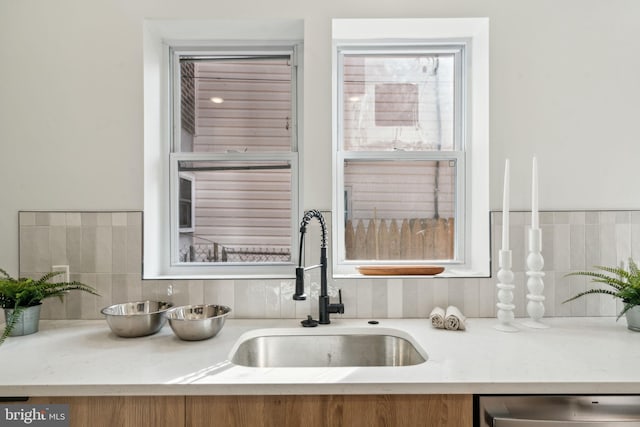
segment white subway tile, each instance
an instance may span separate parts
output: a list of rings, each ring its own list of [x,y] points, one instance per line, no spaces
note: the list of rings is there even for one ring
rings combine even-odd
[[[356,282],[356,298],[352,298],[350,302],[355,303],[352,309],[359,318],[366,318],[373,317],[374,307],[373,288],[379,286],[380,281],[374,281],[370,279],[358,279]]]
[[[141,280],[142,229],[142,212],[20,212],[20,273],[32,271],[49,271],[52,264],[70,264],[72,273],[93,280],[105,294],[95,299],[73,296],[59,308],[50,303],[43,307],[43,318],[95,318],[97,309],[112,303],[145,299],[170,299],[179,304],[216,303],[231,306],[233,317],[305,318],[309,314],[318,318],[319,269],[305,272],[307,300],[298,302],[292,300],[294,280],[173,280]],[[568,304],[561,304],[564,300],[592,286],[587,279],[578,277],[564,278],[566,272],[589,269],[594,265],[616,265],[630,256],[640,259],[640,213],[636,211],[569,211],[541,213],[543,238],[542,253],[545,260],[545,317],[569,315],[574,316],[615,315],[621,304],[606,296],[590,295]],[[476,279],[329,279],[329,292],[332,302],[337,301],[337,289],[342,288],[345,308],[344,318],[378,318],[427,317],[434,306],[456,305],[469,317],[495,317],[497,297],[497,257],[501,240],[501,212],[493,212],[491,218],[493,277]],[[510,244],[513,257],[515,316],[526,317],[526,262],[530,211],[511,212]],[[320,227],[313,220],[307,232],[305,265],[319,263]],[[324,217],[330,222],[328,211]]]
[[[389,318],[401,318],[403,314],[402,281],[402,279],[387,279],[387,312]]]

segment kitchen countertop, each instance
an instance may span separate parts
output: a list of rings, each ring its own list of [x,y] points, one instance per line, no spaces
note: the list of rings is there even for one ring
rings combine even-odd
[[[0,348],[0,396],[161,395],[302,394],[344,394],[443,393],[447,394],[552,393],[640,393],[640,334],[627,329],[625,319],[601,318],[544,318],[550,329],[529,329],[522,325],[519,333],[505,333],[494,330],[495,319],[467,319],[467,331],[434,330],[427,319],[381,319],[379,325],[369,325],[366,319],[332,319],[332,325],[302,329],[296,319],[228,319],[219,335],[207,341],[188,342],[177,339],[168,325],[155,335],[133,339],[120,338],[111,333],[105,321],[93,320],[40,321],[40,332],[29,336],[8,338]],[[313,333],[349,332],[356,328],[379,330],[397,329],[410,336],[428,355],[427,363],[402,367],[264,368],[252,368],[234,365],[229,360],[232,347],[243,333],[262,328],[294,328],[298,331]]]

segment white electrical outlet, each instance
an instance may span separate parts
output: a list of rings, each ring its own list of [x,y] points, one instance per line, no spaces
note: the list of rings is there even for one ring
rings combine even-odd
[[[51,267],[51,271],[54,272],[61,271],[65,273],[57,277],[64,278],[65,283],[66,282],[70,282],[70,278],[69,265],[55,265]]]

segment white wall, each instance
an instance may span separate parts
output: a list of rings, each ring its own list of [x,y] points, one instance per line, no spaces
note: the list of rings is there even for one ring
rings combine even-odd
[[[640,2],[633,0],[432,0],[398,0],[390,3],[355,0],[327,0],[320,2],[269,0],[230,2],[203,0],[128,1],[124,0],[36,0],[20,1],[0,0],[0,239],[0,266],[16,274],[18,267],[17,210],[96,209],[143,209],[143,120],[142,27],[144,18],[209,19],[296,18],[305,20],[304,137],[304,204],[305,208],[330,208],[331,110],[331,18],[430,17],[490,17],[491,42],[491,209],[499,209],[504,157],[511,157],[513,209],[528,209],[531,155],[537,154],[540,168],[540,209],[640,209],[636,163],[640,157],[640,79],[637,74],[640,67]]]

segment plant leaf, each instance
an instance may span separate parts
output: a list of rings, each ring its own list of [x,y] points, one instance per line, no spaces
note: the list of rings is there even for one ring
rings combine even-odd
[[[5,328],[0,338],[0,346],[4,342],[6,338],[10,335],[14,328],[22,312],[24,311],[25,307],[19,306],[14,306],[12,313],[8,316],[5,311],[6,319],[6,323]]]
[[[625,305],[618,318],[632,307],[640,304],[640,270],[634,260],[629,257],[627,270],[622,262],[619,267],[595,266],[598,271],[579,271],[566,274],[565,277],[570,276],[585,276],[591,278],[591,282],[596,283],[600,283],[611,287],[614,290],[604,289],[592,289],[578,294],[571,298],[567,299],[564,303],[574,300],[582,296],[592,294],[605,294],[622,299]]]
[[[609,290],[603,289],[592,289],[585,291],[578,294],[562,302],[564,303],[572,301],[580,297],[591,294],[604,294],[609,295],[615,297],[617,297],[617,293]]]

